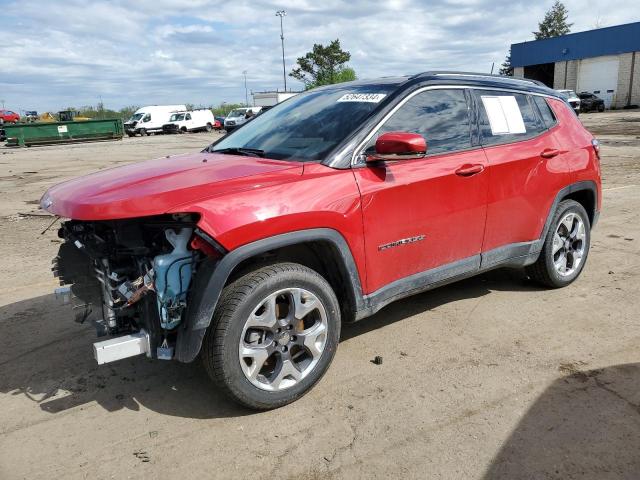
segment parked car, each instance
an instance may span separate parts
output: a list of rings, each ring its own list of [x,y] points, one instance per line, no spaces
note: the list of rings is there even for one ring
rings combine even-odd
[[[132,115],[128,121],[124,122],[124,128],[127,135],[131,137],[136,135],[145,136],[149,134],[158,133],[162,132],[164,124],[168,123],[170,116],[176,112],[188,110],[185,105],[153,105],[140,108]]]
[[[200,109],[189,111],[177,112],[171,115],[169,122],[163,125],[163,133],[181,133],[205,131],[209,132],[214,128],[215,120],[212,112],[208,109]]]
[[[25,111],[24,114],[24,119],[28,122],[34,122],[38,120],[39,119],[38,112],[36,111]]]
[[[567,101],[573,109],[577,116],[579,115],[581,106],[581,101],[580,99],[573,90],[557,90],[561,97]]]
[[[79,322],[91,317],[99,333],[113,336],[93,346],[99,364],[143,353],[152,358],[192,362],[199,356],[218,387],[239,403],[255,409],[275,408],[296,400],[316,384],[329,367],[337,347],[342,325],[369,317],[393,301],[499,267],[526,268],[530,278],[550,288],[566,287],[578,278],[588,258],[591,232],[599,216],[602,195],[598,144],[557,92],[531,81],[477,74],[426,73],[413,76],[351,82],[312,89],[280,104],[196,154],[172,156],[97,172],[50,188],[41,199],[41,208],[66,219],[58,234],[63,240],[53,269],[62,284],[71,285],[57,294],[73,297]]]
[[[587,92],[581,92],[578,96],[581,102],[580,106],[581,112],[589,112],[595,110],[602,113],[605,109],[605,105],[604,100],[600,98],[594,94]]]
[[[225,127],[224,126],[225,117],[219,116],[214,116],[215,120],[214,129],[217,130],[221,130]]]
[[[20,120],[20,116],[18,113],[8,110],[0,110],[0,124],[7,123],[18,123]]]
[[[248,107],[246,108],[238,108],[231,111],[225,118],[224,127],[227,132],[230,132],[234,130],[245,123],[251,118],[256,115],[261,111],[262,107]]]

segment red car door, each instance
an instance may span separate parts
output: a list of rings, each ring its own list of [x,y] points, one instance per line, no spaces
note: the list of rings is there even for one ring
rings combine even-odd
[[[374,150],[375,140],[380,134],[393,130],[423,134],[428,146],[427,155],[424,159],[397,161],[357,167],[353,169],[361,194],[367,269],[366,291],[371,293],[392,282],[412,275],[442,267],[439,272],[446,277],[478,268],[485,223],[487,190],[486,157],[481,147],[471,147],[470,96],[462,89],[431,89],[417,94],[404,103],[367,142],[365,152]],[[441,278],[435,270],[434,279]]]
[[[533,96],[513,92],[476,90],[481,142],[485,149],[488,163],[489,193],[488,197],[486,231],[483,244],[483,252],[490,252],[498,248],[535,240],[539,238],[548,213],[556,194],[567,182],[568,168],[553,133],[555,127],[548,128],[541,117]],[[491,105],[490,99],[510,100],[514,108],[513,113],[522,117],[517,119],[518,126],[510,132],[496,130],[489,117]]]

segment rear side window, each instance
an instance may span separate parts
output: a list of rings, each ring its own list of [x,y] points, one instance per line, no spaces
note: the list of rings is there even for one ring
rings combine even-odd
[[[538,135],[546,129],[533,106],[528,95],[503,91],[482,91],[476,90],[475,94],[477,99],[479,115],[479,124],[482,144],[489,145],[508,143],[525,140]]]
[[[366,151],[374,150],[377,137],[386,132],[407,132],[420,134],[425,138],[428,147],[427,154],[430,155],[471,148],[469,112],[464,90],[460,89],[423,91],[410,99],[390,117],[369,142]]]
[[[537,107],[546,128],[550,128],[555,125],[557,121],[553,112],[549,106],[545,98],[540,96],[532,96],[532,98]]]

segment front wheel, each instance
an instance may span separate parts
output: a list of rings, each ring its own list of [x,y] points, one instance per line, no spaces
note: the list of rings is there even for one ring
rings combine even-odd
[[[211,378],[234,400],[247,407],[262,410],[276,408],[297,400],[314,386],[327,370],[334,356],[339,341],[341,322],[339,304],[330,284],[316,272],[302,265],[291,263],[281,263],[260,268],[241,277],[225,287],[218,303],[212,323],[204,340],[202,356],[205,367]]]
[[[560,288],[568,285],[578,278],[585,264],[589,252],[591,227],[589,218],[583,206],[574,200],[565,200],[559,204],[546,237],[539,257],[535,263],[528,267],[527,271],[531,278],[551,288]]]
[[[140,129],[139,130],[139,134],[143,137],[148,135],[148,131],[147,133],[146,129],[142,128]]]

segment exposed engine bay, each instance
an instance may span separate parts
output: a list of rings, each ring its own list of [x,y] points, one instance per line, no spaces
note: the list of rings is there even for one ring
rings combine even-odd
[[[76,322],[82,323],[89,321],[94,323],[98,336],[124,335],[94,345],[97,363],[104,363],[140,353],[166,360],[172,359],[177,330],[183,321],[188,303],[192,281],[202,260],[221,255],[218,245],[196,227],[197,214],[175,214],[114,221],[81,221],[71,220],[63,223],[58,234],[65,242],[61,245],[53,267],[54,274],[66,287],[57,291],[58,295],[71,301]]]

